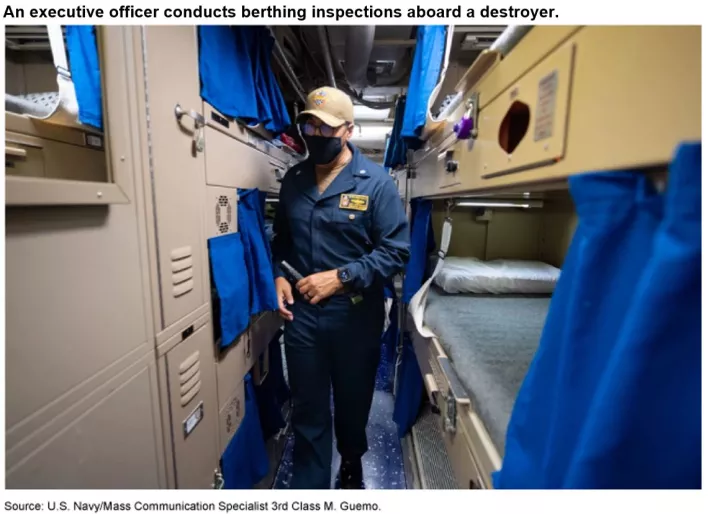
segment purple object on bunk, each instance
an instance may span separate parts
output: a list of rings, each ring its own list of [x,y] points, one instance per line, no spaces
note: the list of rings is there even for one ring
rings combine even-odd
[[[454,125],[454,130],[459,140],[464,140],[472,138],[473,120],[467,114],[462,117],[460,121]]]

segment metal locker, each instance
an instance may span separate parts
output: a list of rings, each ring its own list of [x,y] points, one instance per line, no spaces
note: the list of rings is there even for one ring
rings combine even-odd
[[[214,365],[217,374],[218,392],[219,403],[223,406],[227,400],[239,386],[252,364],[252,342],[248,329],[237,341],[228,348],[220,352]]]
[[[219,428],[220,452],[220,456],[224,453],[240,425],[245,415],[245,386],[243,381],[240,381],[237,387],[233,392],[232,396],[221,406],[219,416],[220,430]]]
[[[268,351],[268,347],[278,331],[283,325],[283,321],[277,313],[273,312],[267,312],[262,314],[259,318],[253,321],[250,328],[250,335],[252,342],[252,354],[248,362],[249,368],[255,365],[262,354]]]
[[[204,189],[205,180],[204,157],[204,121],[199,90],[198,55],[196,26],[143,26],[142,40],[145,63],[146,101],[151,174],[160,289],[160,307],[163,329],[172,325],[207,302],[206,285],[203,212],[204,195],[197,193]]]
[[[210,324],[206,324],[184,339],[166,354],[167,390],[169,398],[174,455],[175,481],[178,489],[203,489],[212,487],[214,471],[218,464],[217,421],[218,412],[216,376],[213,361],[213,346]]]

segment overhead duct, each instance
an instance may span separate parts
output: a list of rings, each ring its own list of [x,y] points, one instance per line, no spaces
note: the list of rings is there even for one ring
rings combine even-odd
[[[330,86],[334,88],[337,86],[332,63],[332,58],[330,53],[330,49],[327,35],[325,27],[319,25],[318,31],[319,40],[323,54],[327,73]]]
[[[390,108],[380,109],[375,109],[362,105],[354,105],[354,114],[355,122],[383,122],[389,118],[390,114]]]
[[[385,150],[387,137],[392,130],[392,124],[364,124],[362,125],[356,124],[353,135],[350,141],[359,148],[369,150]]]
[[[376,86],[388,86],[400,83],[410,71],[411,59],[406,48],[400,48],[394,62],[394,66],[389,75],[384,77],[380,76],[374,77],[374,80],[370,82]]]
[[[354,87],[363,87],[367,86],[367,72],[371,55],[374,45],[375,31],[377,27],[370,25],[360,26],[347,27],[345,43],[345,60],[343,67],[349,84]]]

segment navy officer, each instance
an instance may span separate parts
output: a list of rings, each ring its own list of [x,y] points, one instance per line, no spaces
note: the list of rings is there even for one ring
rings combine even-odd
[[[292,489],[328,489],[331,481],[332,444],[331,390],[334,407],[334,426],[338,452],[341,457],[339,479],[342,488],[364,488],[361,457],[368,451],[366,428],[373,398],[385,312],[384,284],[404,269],[409,257],[409,231],[407,218],[394,181],[382,167],[372,162],[350,143],[354,128],[354,109],[349,96],[335,88],[323,87],[308,95],[306,108],[297,118],[308,152],[308,158],[288,171],[282,182],[274,226],[273,256],[280,315],[285,319],[285,351],[293,404],[292,424],[295,438]],[[278,265],[285,260],[304,277],[292,286]]]

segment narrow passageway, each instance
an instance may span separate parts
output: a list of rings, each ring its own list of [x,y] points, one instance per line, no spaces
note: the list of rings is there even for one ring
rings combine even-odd
[[[388,361],[386,349],[383,345],[381,357],[367,431],[369,450],[362,459],[364,480],[366,489],[406,489],[403,454],[397,431],[397,427],[393,420],[394,398],[392,391],[393,377],[393,367]],[[292,459],[294,439],[291,431],[274,484],[274,489],[289,489],[292,476]],[[337,477],[340,461],[336,448],[336,441],[333,441],[332,487],[339,488]],[[287,378],[287,369],[284,370]]]

